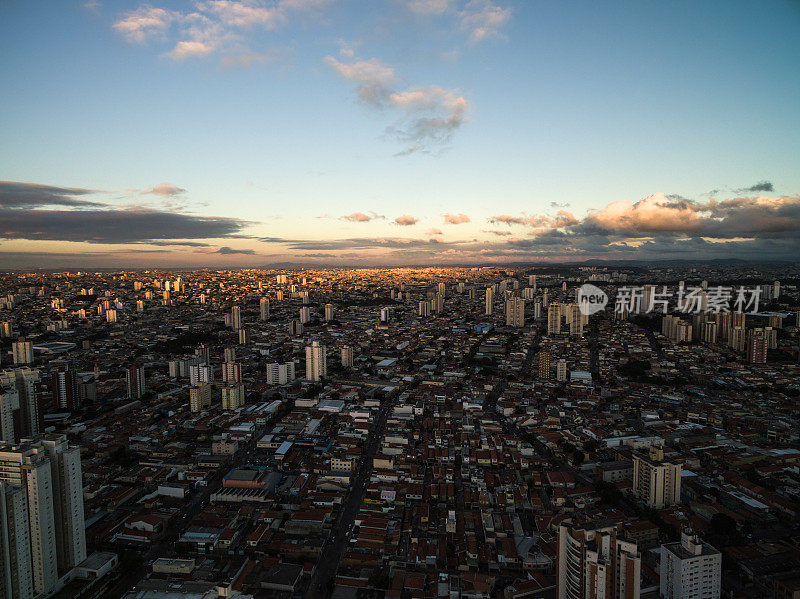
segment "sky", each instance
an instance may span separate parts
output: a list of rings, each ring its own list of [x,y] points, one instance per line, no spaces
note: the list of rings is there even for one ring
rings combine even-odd
[[[256,267],[280,264],[335,266],[539,263],[592,260],[717,259],[798,260],[800,244],[800,2],[790,0],[658,2],[498,0],[193,0],[35,2],[6,0],[0,6],[0,268],[183,267]]]

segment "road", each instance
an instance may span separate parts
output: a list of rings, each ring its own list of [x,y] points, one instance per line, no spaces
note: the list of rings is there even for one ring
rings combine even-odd
[[[394,406],[395,399],[384,401],[374,421],[365,445],[363,455],[358,464],[356,472],[351,478],[351,488],[342,506],[337,519],[328,538],[322,548],[310,581],[305,597],[309,599],[327,597],[329,593],[328,584],[335,575],[348,541],[347,532],[350,531],[363,501],[373,468],[373,460],[383,437],[388,417]]]

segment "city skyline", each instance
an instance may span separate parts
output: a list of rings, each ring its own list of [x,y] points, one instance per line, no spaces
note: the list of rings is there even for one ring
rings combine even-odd
[[[800,151],[795,133],[800,126],[798,6],[787,2],[648,5],[437,0],[351,2],[328,0],[121,3],[73,2],[37,7],[12,2],[0,9],[0,75],[7,84],[0,113],[0,258],[4,268],[259,267],[273,264],[375,266],[678,259],[796,260],[800,246]]]

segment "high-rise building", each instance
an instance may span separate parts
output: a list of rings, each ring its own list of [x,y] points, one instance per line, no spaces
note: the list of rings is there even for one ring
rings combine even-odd
[[[224,362],[222,365],[222,381],[230,385],[238,383],[242,381],[242,367],[241,363],[233,362]]]
[[[311,345],[306,347],[306,379],[313,381],[319,381],[327,376],[327,367],[326,346],[321,344],[315,340]]]
[[[421,317],[426,317],[430,316],[431,311],[430,302],[425,300],[419,302],[418,315]]]
[[[660,567],[660,595],[665,599],[719,599],[721,595],[721,574],[722,560],[721,553],[710,545],[701,541],[697,536],[687,532],[682,532],[680,541],[662,545]]]
[[[548,306],[548,333],[549,335],[561,333],[561,306],[557,303],[553,303]]]
[[[534,292],[536,291],[537,285],[536,275],[534,274],[528,276],[528,283],[529,287],[533,288]]]
[[[245,389],[243,384],[240,383],[235,385],[227,385],[222,388],[222,408],[225,410],[235,410],[245,405]]]
[[[194,386],[190,387],[189,393],[190,401],[190,411],[194,413],[200,412],[211,406],[212,400],[212,385],[209,383],[201,382]]]
[[[289,326],[291,336],[299,336],[303,334],[303,324],[298,320],[292,320]]]
[[[327,323],[334,319],[335,309],[333,304],[327,303],[329,304],[325,304],[324,311],[324,319]]]
[[[707,343],[711,343],[713,344],[717,342],[717,338],[718,326],[716,322],[711,321],[703,323],[702,336],[702,340]]]
[[[295,364],[293,360],[282,364],[278,363],[273,363],[267,364],[267,384],[274,385],[284,385],[294,381],[296,377],[295,372]]]
[[[250,341],[250,331],[246,328],[240,328],[238,331],[238,340],[240,345],[247,345]]]
[[[640,595],[641,560],[636,543],[623,539],[623,523],[602,519],[573,525],[568,521],[559,525],[557,566],[557,599],[638,599]]]
[[[742,326],[733,326],[729,332],[729,346],[733,349],[739,351],[744,351],[746,344],[746,337],[745,328]]]
[[[231,309],[231,325],[232,329],[237,330],[242,328],[241,309],[239,306],[233,306]]]
[[[767,357],[769,342],[766,335],[762,329],[756,329],[751,332],[747,339],[746,348],[747,362],[754,364],[765,364],[767,361]]]
[[[189,380],[191,386],[196,386],[200,383],[211,383],[214,379],[214,374],[213,367],[209,364],[191,364],[189,367]]]
[[[17,491],[9,491],[9,486],[24,490],[28,516],[27,526],[30,552],[26,560],[30,567],[30,576],[35,595],[53,592],[61,576],[86,558],[86,552],[81,465],[78,448],[68,446],[65,436],[48,436],[39,441],[24,440],[20,445],[8,444],[0,446],[0,480],[4,483],[6,500],[3,507],[9,508],[9,497],[13,495],[12,507],[17,514],[15,521],[16,532],[22,534],[23,520],[17,516],[23,511]],[[17,569],[16,576],[7,569],[1,575],[19,589],[27,586],[27,565]],[[13,538],[16,550],[24,549],[24,544]],[[10,536],[4,531],[5,550]],[[9,522],[6,508],[6,527]]]
[[[135,363],[128,366],[126,370],[126,385],[128,398],[133,399],[138,399],[144,395],[146,389],[145,384],[145,375],[144,366]]]
[[[493,287],[487,287],[485,291],[485,315],[492,315],[493,311],[494,294]]]
[[[565,359],[560,359],[557,363],[557,369],[556,367],[557,375],[557,381],[563,382],[567,380],[567,363]]]
[[[634,453],[633,493],[640,499],[646,503],[648,507],[659,509],[680,503],[681,483],[681,464],[665,460],[663,449],[654,445],[650,447],[648,454]]]
[[[223,352],[223,362],[236,362],[236,348],[231,346],[232,347],[226,347]]]
[[[39,371],[25,367],[0,372],[0,440],[8,442],[14,442],[26,437],[32,437],[38,435],[43,429],[43,414],[41,405],[42,387]]]
[[[506,300],[506,325],[514,327],[524,327],[525,323],[525,301],[522,297],[512,296]]]
[[[311,319],[311,312],[309,307],[304,306],[300,309],[299,320],[301,324],[307,324]]]
[[[780,281],[776,280],[773,284],[773,299],[777,299],[780,297],[781,287]]]
[[[385,307],[381,309],[380,314],[380,322],[383,323],[388,323],[391,319],[391,309],[387,307]]]
[[[33,363],[33,353],[32,342],[21,339],[12,343],[12,353],[14,365],[25,365]]]
[[[265,321],[269,319],[270,315],[270,303],[269,298],[265,297],[261,297],[259,306],[260,310],[260,320]]]
[[[85,534],[81,460],[79,447],[68,445],[66,436],[48,435],[39,441],[44,447],[50,462],[53,491],[54,510],[56,525],[57,560],[59,573],[64,573],[87,558]]]
[[[349,346],[343,346],[341,349],[341,363],[343,368],[352,368],[354,361],[354,355],[353,348]]]
[[[569,322],[570,332],[570,336],[582,337],[584,333],[584,322],[585,316],[581,311],[578,304],[569,304],[567,307],[567,321]]]
[[[550,350],[545,346],[537,353],[536,360],[538,377],[543,380],[549,380],[550,376]]]
[[[80,405],[80,398],[78,390],[78,386],[77,373],[74,369],[71,364],[58,366],[51,374],[51,391],[53,395],[55,404],[58,408],[69,410],[79,409]]]
[[[0,567],[0,596],[4,599],[32,599],[35,595],[33,583],[33,568],[31,560],[30,528],[26,488],[0,480]]]

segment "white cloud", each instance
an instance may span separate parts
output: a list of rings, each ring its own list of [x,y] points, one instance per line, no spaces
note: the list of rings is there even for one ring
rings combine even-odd
[[[198,41],[181,41],[166,55],[175,60],[183,60],[189,58],[205,56],[213,52],[214,47],[208,44]]]
[[[501,29],[510,20],[512,12],[511,8],[505,8],[494,4],[489,0],[470,0],[459,14],[461,28],[468,33],[470,41],[479,42],[499,35]]]

